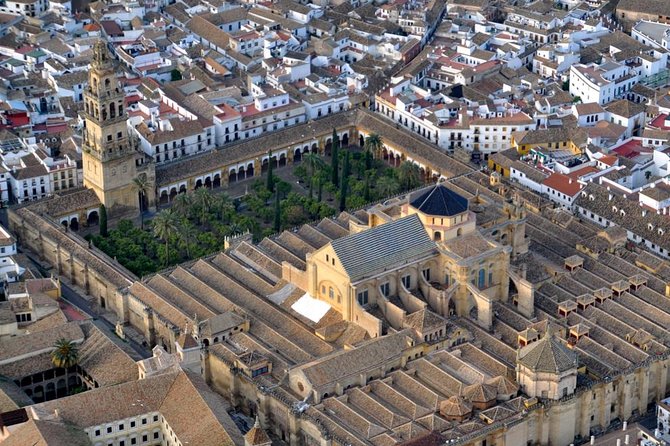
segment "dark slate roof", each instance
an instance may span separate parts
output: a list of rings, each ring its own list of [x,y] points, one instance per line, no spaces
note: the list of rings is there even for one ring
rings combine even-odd
[[[559,374],[566,371],[577,367],[577,355],[554,336],[551,334],[546,334],[541,340],[530,344],[522,348],[519,353],[519,357],[518,361],[523,365],[535,372],[542,372]]]
[[[416,195],[410,198],[410,205],[425,214],[440,216],[453,216],[467,211],[468,207],[468,200],[462,196],[442,185],[436,185],[426,190],[418,192]]]
[[[412,215],[407,217],[384,224],[365,231],[340,238],[332,241],[331,244],[343,267],[352,281],[360,279],[379,271],[428,254],[436,251],[436,245],[429,237],[417,215]]]

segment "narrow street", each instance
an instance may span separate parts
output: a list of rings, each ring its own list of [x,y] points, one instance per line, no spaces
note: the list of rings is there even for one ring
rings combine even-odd
[[[114,342],[120,346],[127,344],[137,353],[138,357],[133,359],[144,359],[151,356],[150,350],[134,340],[127,336],[125,341],[118,337],[115,333],[115,325],[105,318],[100,315],[90,303],[67,284],[61,280],[61,297],[66,301],[92,318],[92,322]],[[109,331],[113,332],[110,335]]]
[[[61,298],[65,303],[70,305],[83,314],[89,317],[92,323],[102,331],[109,339],[127,351],[129,346],[134,354],[131,356],[136,360],[147,358],[152,355],[149,349],[127,335],[125,340],[118,337],[115,333],[115,325],[100,314],[95,307],[87,299],[83,297],[72,287],[61,279]],[[43,277],[49,277],[50,271],[46,270],[27,253],[24,252],[33,263]]]

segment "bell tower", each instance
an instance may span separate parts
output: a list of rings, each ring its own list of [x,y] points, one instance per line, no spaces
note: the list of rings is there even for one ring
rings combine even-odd
[[[84,186],[94,190],[99,199],[106,207],[112,216],[139,210],[141,193],[135,185],[134,179],[139,176],[148,187],[144,194],[153,202],[154,195],[155,172],[151,163],[145,164],[145,156],[138,148],[137,138],[130,135],[126,124],[127,116],[125,110],[124,93],[118,82],[116,75],[115,62],[110,53],[104,40],[99,40],[94,46],[94,53],[90,68],[88,85],[84,92],[83,168],[84,176]]]

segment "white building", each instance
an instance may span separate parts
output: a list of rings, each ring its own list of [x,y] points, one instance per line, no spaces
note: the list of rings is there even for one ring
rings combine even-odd
[[[49,9],[49,4],[48,0],[7,0],[0,8],[0,12],[14,14],[18,14],[29,17],[39,17]]]
[[[580,98],[583,103],[590,103],[594,102],[603,105],[608,103],[630,90],[638,81],[638,76],[628,66],[611,61],[599,65],[593,64],[575,64],[570,67],[570,83],[569,92],[574,96]]]
[[[670,51],[670,25],[662,23],[643,20],[634,25],[631,31],[631,37],[645,45],[656,48],[663,48]]]
[[[47,167],[38,162],[29,164],[22,158],[19,164],[12,166],[9,176],[9,184],[11,192],[12,200],[21,203],[27,201],[36,200],[47,197],[51,192],[51,179]],[[34,158],[32,154],[23,158]]]
[[[0,224],[0,282],[13,282],[18,280],[25,271],[25,268],[19,266],[15,259],[12,256],[17,254],[17,248],[16,241],[12,235],[2,226]]]

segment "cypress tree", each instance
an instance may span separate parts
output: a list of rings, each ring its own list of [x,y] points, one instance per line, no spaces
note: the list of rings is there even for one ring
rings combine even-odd
[[[339,210],[343,212],[346,207],[346,199],[347,195],[348,181],[350,166],[349,152],[345,150],[344,163],[342,172],[342,176],[340,193],[340,197]]]
[[[271,192],[275,191],[274,190],[273,170],[272,151],[268,151],[269,158],[268,169],[268,173],[266,181],[266,188]]]
[[[366,172],[365,176],[364,189],[363,193],[364,199],[366,203],[370,201],[370,175]]]
[[[321,202],[322,200],[323,181],[323,177],[324,176],[320,175],[317,177],[318,187],[317,198],[317,202]]]
[[[331,152],[332,158],[332,164],[331,162],[332,170],[332,177],[331,182],[337,187],[339,183],[339,138],[337,134],[335,127],[333,131]]]
[[[275,207],[274,224],[274,228],[276,232],[279,232],[281,227],[281,211],[280,204],[279,195],[277,192],[275,195]]]
[[[104,204],[101,204],[100,208],[99,209],[99,231],[101,236],[103,237],[107,237],[108,233],[107,228],[107,215],[106,208]]]

